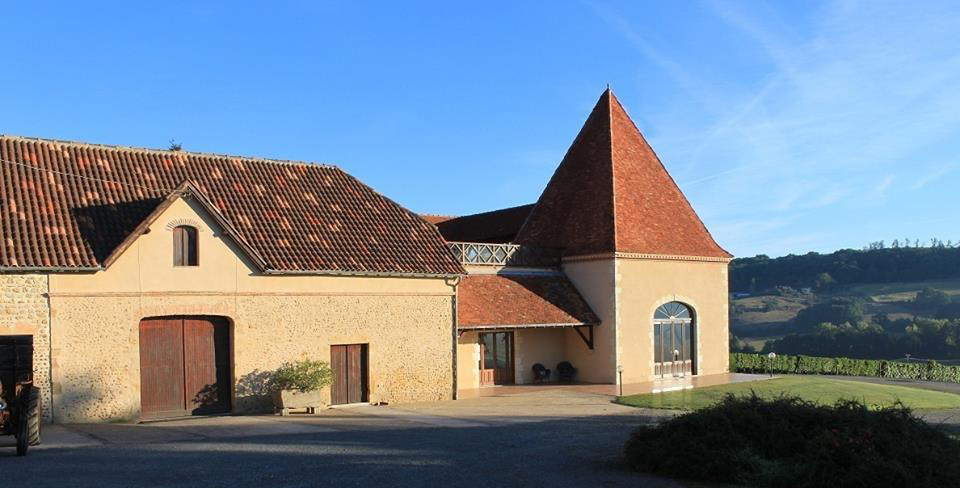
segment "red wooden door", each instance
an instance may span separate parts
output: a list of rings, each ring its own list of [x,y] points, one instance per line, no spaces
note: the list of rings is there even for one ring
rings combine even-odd
[[[331,347],[331,358],[330,362],[333,375],[333,382],[331,386],[331,404],[335,405],[348,403],[348,385],[346,372],[347,366],[347,347],[343,345],[335,345]]]
[[[182,325],[182,318],[159,318],[141,321],[140,327],[141,393],[141,409],[144,417],[157,417],[178,416],[184,414],[184,388],[183,379],[184,373]]]
[[[228,325],[224,319],[211,317],[164,317],[142,320],[141,325],[141,409],[143,418],[154,418],[226,412],[230,410],[230,371]]]
[[[225,386],[229,384],[229,368],[227,323],[221,318],[184,318],[183,327],[184,346],[186,409],[195,414],[215,413],[228,411],[229,391]]]
[[[331,404],[359,403],[368,401],[367,388],[368,353],[366,344],[353,344],[349,345],[337,345],[331,346],[331,367],[334,377],[331,389]]]

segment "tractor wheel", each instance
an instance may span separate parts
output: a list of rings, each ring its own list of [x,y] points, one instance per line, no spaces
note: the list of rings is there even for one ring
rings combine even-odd
[[[28,394],[27,411],[27,438],[31,446],[39,445],[41,442],[41,428],[42,406],[40,391],[38,387],[31,387]]]
[[[40,444],[40,420],[42,409],[39,389],[35,387],[31,387],[22,395],[21,406],[18,413],[16,434],[17,444],[17,455],[22,456],[26,455],[29,446]]]

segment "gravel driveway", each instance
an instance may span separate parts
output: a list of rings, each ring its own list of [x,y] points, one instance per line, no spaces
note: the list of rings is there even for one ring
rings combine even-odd
[[[611,404],[608,396],[553,390],[533,393],[396,407],[363,407],[325,411],[322,416],[254,416],[216,417],[147,424],[46,425],[44,445],[33,448],[26,458],[16,458],[12,447],[0,448],[0,467],[9,486],[52,487],[170,487],[361,486],[406,487],[476,486],[493,487],[639,486],[656,487],[703,486],[651,477],[625,470],[619,463],[619,451],[632,426],[670,414],[663,411],[648,411]]]

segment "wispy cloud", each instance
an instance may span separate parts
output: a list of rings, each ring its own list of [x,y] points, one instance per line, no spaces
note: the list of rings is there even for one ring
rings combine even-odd
[[[911,185],[910,189],[916,190],[920,189],[935,181],[936,181],[945,176],[953,170],[953,167],[949,166],[941,166],[933,169],[918,177],[915,182]]]
[[[894,179],[894,175],[887,175],[872,189],[872,195],[879,197],[884,195],[893,183]]]

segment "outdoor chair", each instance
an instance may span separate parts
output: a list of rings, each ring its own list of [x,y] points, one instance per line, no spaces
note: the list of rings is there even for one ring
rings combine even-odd
[[[542,383],[543,382],[548,382],[550,378],[551,374],[551,370],[547,369],[540,363],[537,363],[532,366],[532,368],[534,375],[533,381]]]
[[[575,375],[577,370],[567,361],[563,361],[558,364],[556,368],[558,375],[559,381],[564,382],[568,382],[572,381]]]

